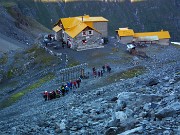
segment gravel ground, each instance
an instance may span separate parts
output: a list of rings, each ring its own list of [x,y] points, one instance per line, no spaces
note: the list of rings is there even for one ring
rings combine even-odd
[[[71,91],[63,97],[49,101],[45,101],[42,97],[42,92],[46,90],[50,91],[57,88],[59,86],[58,77],[46,83],[40,87],[27,94],[20,100],[11,106],[0,111],[0,127],[1,133],[5,135],[14,134],[22,135],[27,134],[42,135],[54,135],[59,134],[84,135],[119,134],[123,135],[132,134],[156,134],[160,135],[166,134],[168,135],[180,133],[180,99],[179,95],[180,83],[180,78],[179,74],[180,70],[180,56],[179,49],[173,46],[169,46],[163,47],[158,45],[154,45],[143,48],[138,48],[138,50],[146,52],[148,58],[146,58],[131,56],[125,52],[125,47],[120,47],[118,52],[112,51],[113,46],[110,42],[104,49],[88,50],[89,51],[76,52],[72,50],[58,50],[65,52],[68,56],[73,58],[82,62],[86,61],[90,65],[87,71],[91,71],[92,65],[96,65],[96,68],[101,68],[101,63],[106,62],[112,66],[112,74],[105,73],[103,77],[99,78],[90,77],[90,79],[82,80],[81,87],[75,90]],[[146,71],[144,74],[128,79],[115,80],[111,82],[107,82],[109,77],[121,72],[140,66],[146,67]],[[134,61],[138,61],[138,65],[134,65]],[[105,54],[107,55],[98,55],[96,54]],[[116,62],[119,57],[120,61]],[[123,61],[124,59],[128,61]]]

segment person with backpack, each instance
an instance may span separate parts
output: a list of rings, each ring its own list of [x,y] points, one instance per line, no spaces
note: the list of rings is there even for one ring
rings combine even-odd
[[[105,72],[105,65],[103,65],[102,68],[103,72]]]
[[[52,99],[55,99],[56,97],[56,93],[53,89],[52,94]]]
[[[98,72],[98,77],[100,77],[101,73],[99,69]]]
[[[77,88],[76,84],[78,83],[75,81],[73,81],[73,88]]]
[[[48,96],[49,96],[47,91],[46,90],[43,94],[43,96],[46,102],[48,100]]]
[[[82,81],[78,78],[76,81],[78,89],[80,86],[80,82]]]
[[[56,93],[56,98],[59,98],[60,96],[60,91],[58,89],[54,92]]]
[[[69,87],[72,91],[73,83],[70,79],[70,87]]]
[[[106,67],[108,73],[112,72],[111,71],[111,68],[108,64]]]
[[[65,86],[63,84],[61,87],[62,96],[66,95],[65,94]]]
[[[70,82],[67,82],[66,84],[69,89],[71,86]]]
[[[102,78],[103,74],[103,70],[99,71],[102,72],[100,74],[102,75],[100,75]]]
[[[65,92],[68,93],[69,92],[69,88],[66,84],[65,88]]]

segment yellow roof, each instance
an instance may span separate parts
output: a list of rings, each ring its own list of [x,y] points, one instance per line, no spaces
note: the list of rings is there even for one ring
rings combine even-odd
[[[74,38],[75,37],[83,30],[87,27],[87,25],[83,23],[80,23],[80,24],[75,27],[74,27],[70,29],[65,30],[65,31],[70,37]]]
[[[74,27],[80,23],[80,22],[82,22],[77,19],[73,17],[74,18],[62,18],[61,21],[63,26],[65,30],[70,28]]]
[[[158,36],[159,39],[164,39],[168,38],[169,40],[170,36],[170,35],[168,31],[164,31],[162,30],[158,32],[148,32],[140,33],[136,33],[135,32],[134,37],[138,37],[151,36]]]
[[[75,37],[87,27],[89,27],[94,30],[98,32],[97,30],[90,26],[89,26],[82,22],[83,23],[80,23],[76,26],[69,29],[66,29],[65,31],[70,37],[74,38]],[[100,33],[100,32],[99,31],[99,33]]]
[[[61,21],[65,31],[69,36],[73,38],[77,36],[81,31],[87,27],[89,27],[98,32],[94,27],[93,29],[93,22],[107,22],[108,20],[102,17],[91,17],[88,15],[83,16],[72,17],[66,18],[62,18],[58,21]]]
[[[60,31],[62,28],[57,25],[58,26],[53,27],[53,30],[56,32]]]
[[[73,27],[80,23],[81,22],[88,22],[86,23],[91,22],[107,22],[108,20],[102,17],[90,17],[89,15],[85,15],[85,16],[72,17],[66,18],[62,18],[60,19],[63,25],[64,29]]]
[[[132,29],[124,28],[119,28],[119,30],[117,30],[119,36],[134,36],[134,31]]]
[[[81,21],[83,20],[83,22],[108,22],[108,20],[103,17],[95,17],[85,16],[81,16],[76,18]]]

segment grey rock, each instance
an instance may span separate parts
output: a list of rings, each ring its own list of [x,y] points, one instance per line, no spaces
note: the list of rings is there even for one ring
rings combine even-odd
[[[16,127],[12,127],[11,129],[11,133],[12,135],[16,135],[17,131]]]
[[[165,107],[161,109],[156,113],[155,114],[156,117],[160,119],[171,116],[175,114],[179,114],[180,112],[180,103],[179,102],[175,102],[171,104],[166,106],[167,107]]]
[[[115,117],[116,119],[121,121],[122,122],[126,120],[127,120],[127,114],[126,113],[122,111],[117,111],[119,112],[115,112]]]
[[[119,134],[120,135],[130,135],[136,133],[142,133],[143,129],[142,127],[137,127],[132,129],[131,129]]]
[[[127,104],[125,101],[118,100],[118,102],[116,106],[116,109],[114,110],[118,111],[122,111],[126,108]]]
[[[107,128],[114,127],[119,127],[120,125],[120,120],[116,119],[112,119],[109,121],[108,122],[105,127]]]
[[[168,130],[167,130],[163,132],[163,135],[170,135],[172,133]]]
[[[160,80],[153,78],[151,79],[150,79],[146,85],[147,86],[151,86],[156,85],[160,82],[158,81]]]
[[[118,99],[118,97],[115,97],[111,99],[112,102],[116,102]]]
[[[40,121],[39,123],[38,121],[38,126],[41,127],[49,127],[50,124],[48,122],[44,121]]]
[[[117,129],[119,128],[115,127],[111,127],[107,129],[104,134],[107,135],[117,135]]]
[[[170,78],[167,76],[162,79],[162,80],[166,82],[168,82]]]
[[[146,103],[143,108],[145,111],[149,111],[151,108],[151,103]]]

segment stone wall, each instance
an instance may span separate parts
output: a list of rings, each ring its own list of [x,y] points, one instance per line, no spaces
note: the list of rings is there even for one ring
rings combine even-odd
[[[99,31],[102,35],[103,37],[107,37],[108,35],[108,23],[106,22],[96,22],[92,25],[95,25],[93,27]]]
[[[132,43],[133,39],[133,37],[132,36],[129,36],[125,37],[118,37],[118,38],[122,44]]]

